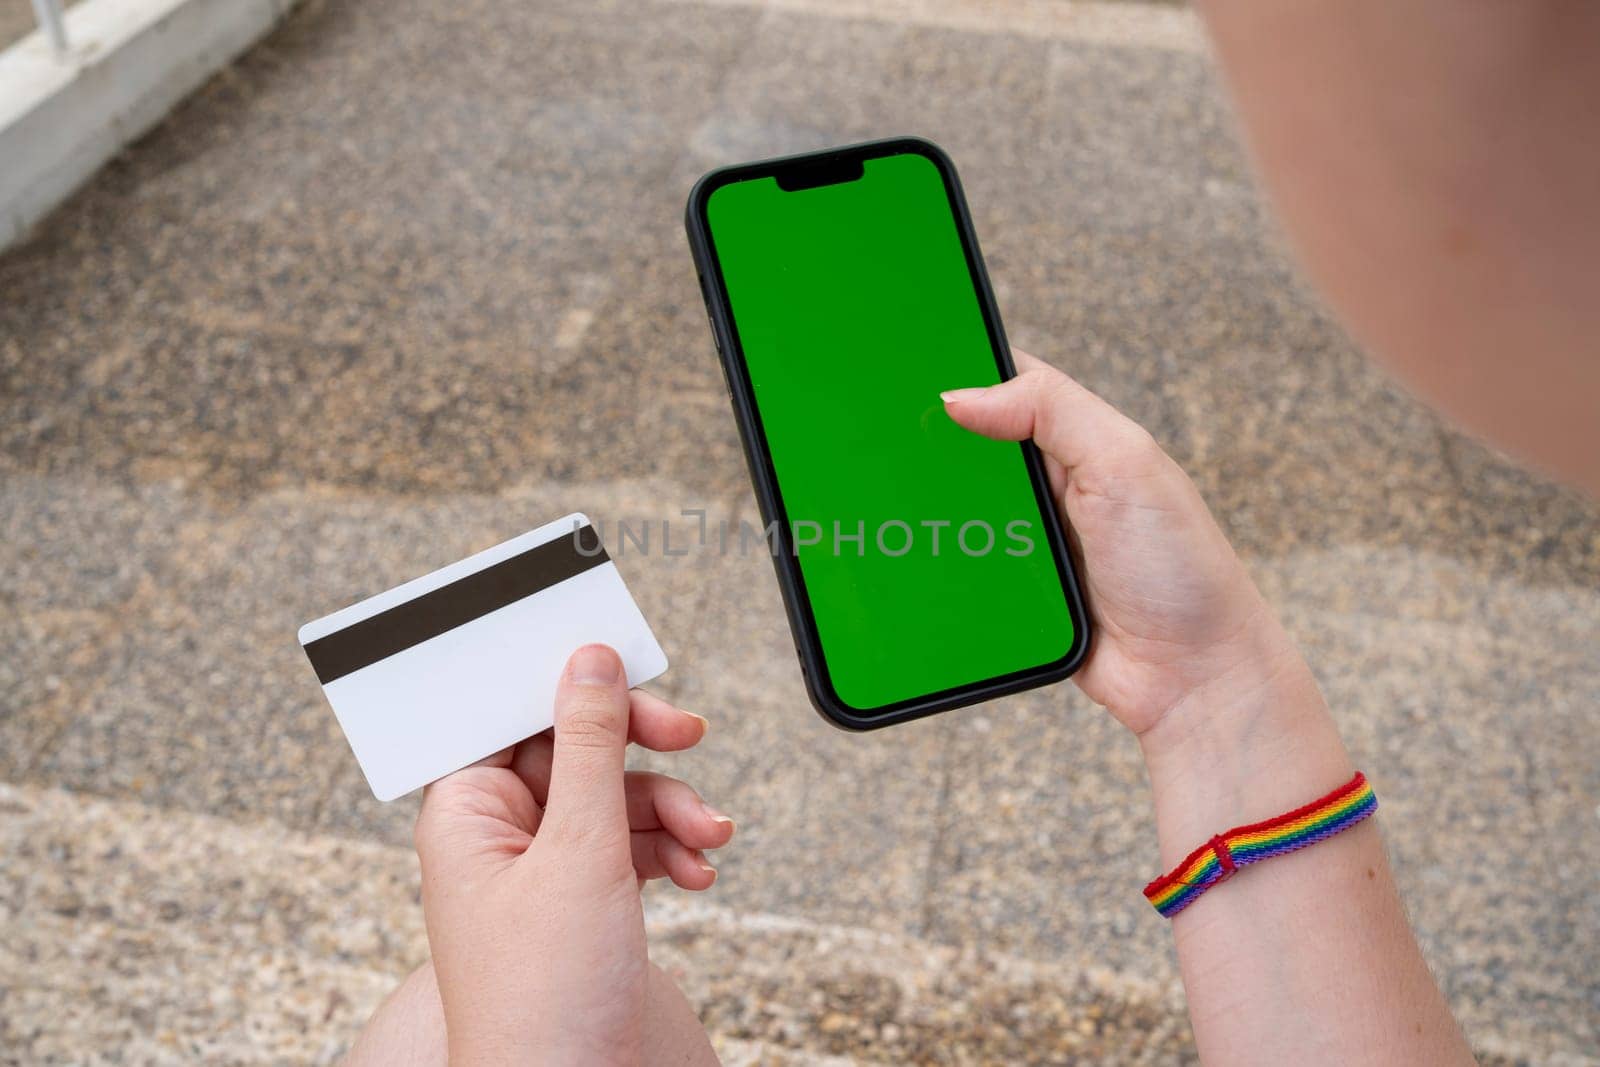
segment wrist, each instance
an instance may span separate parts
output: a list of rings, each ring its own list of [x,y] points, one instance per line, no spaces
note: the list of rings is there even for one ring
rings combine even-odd
[[[1170,866],[1213,834],[1292,809],[1348,780],[1355,771],[1311,671],[1285,634],[1261,634],[1255,653],[1242,659],[1237,667],[1193,689],[1139,737],[1155,800],[1162,864]]]

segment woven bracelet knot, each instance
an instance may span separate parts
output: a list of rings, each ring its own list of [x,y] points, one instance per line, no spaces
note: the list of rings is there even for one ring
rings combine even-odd
[[[1215,852],[1222,872],[1211,884],[1219,884],[1234,875],[1238,869],[1224,836],[1219,834],[1212,837],[1208,846]]]

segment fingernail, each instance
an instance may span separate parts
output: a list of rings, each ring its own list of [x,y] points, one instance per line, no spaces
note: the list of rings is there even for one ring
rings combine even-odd
[[[709,730],[709,720],[703,716],[692,712],[685,711],[684,713],[700,721],[702,725],[702,736]]]
[[[697,852],[695,856],[698,865],[702,870],[711,874],[714,882],[718,873],[715,868],[706,861],[703,853]]]
[[[614,651],[603,645],[586,645],[575,652],[569,662],[570,679],[579,684],[606,685],[618,682],[622,667],[620,659]]]
[[[946,403],[952,403],[975,398],[984,394],[988,391],[988,387],[970,387],[944,391],[940,395],[942,400]]]
[[[702,807],[704,812],[708,818],[715,822],[727,824],[731,826],[734,825],[734,820],[709,804],[702,801]]]

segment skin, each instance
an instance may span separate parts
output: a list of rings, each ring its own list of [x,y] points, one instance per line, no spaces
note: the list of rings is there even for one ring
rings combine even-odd
[[[1138,737],[1154,795],[1162,865],[1168,869],[1216,832],[1280,814],[1344,784],[1355,770],[1307,664],[1264,601],[1187,476],[1143,430],[1058,370],[1018,352],[1019,377],[996,386],[944,394],[950,417],[975,432],[1006,440],[1032,439],[1043,451],[1057,505],[1074,533],[1097,639],[1076,684]],[[1313,847],[1251,867],[1199,898],[1172,921],[1196,1041],[1203,1060],[1230,1064],[1469,1064],[1474,1061],[1422,958],[1393,883],[1375,819]]]
[[[1546,472],[1600,496],[1600,303],[1594,282],[1600,250],[1594,200],[1600,176],[1600,5],[1588,0],[1197,0],[1261,182],[1305,274],[1363,348],[1452,420]]]
[[[554,729],[428,786],[415,829],[431,961],[414,973],[378,1010],[350,1054],[350,1064],[525,1063],[561,1065],[707,1064],[717,1061],[695,1013],[668,977],[648,962],[640,892],[646,881],[666,877],[687,891],[707,890],[716,878],[702,851],[727,844],[735,825],[676,778],[624,770],[629,741],[660,751],[680,751],[700,742],[707,722],[652,695],[626,689],[620,658],[604,645],[589,645],[573,653],[557,691]]]
[[[424,968],[379,1011],[352,1060],[359,1063],[440,1062],[501,1063],[536,1048],[543,1063],[641,1063],[647,1051],[684,1063],[713,1062],[698,1021],[671,984],[648,970],[636,879],[666,873],[691,890],[710,885],[691,851],[725,842],[732,828],[695,817],[693,792],[669,779],[650,779],[651,804],[622,800],[627,698],[620,684],[581,687],[570,678],[562,687],[555,734],[431,786],[416,828],[427,922],[441,997]],[[994,387],[946,393],[949,416],[968,429],[1002,440],[1035,440],[1044,454],[1056,503],[1073,532],[1098,637],[1076,683],[1137,736],[1152,784],[1163,866],[1170,866],[1216,831],[1279,814],[1344,783],[1354,769],[1308,667],[1264,601],[1186,475],[1143,430],[1056,369],[1018,352],[1019,377]],[[1184,910],[1172,923],[1201,1056],[1230,1064],[1467,1064],[1473,1059],[1420,955],[1393,882],[1374,819],[1315,847],[1251,867]],[[700,737],[696,719],[635,693],[633,738],[660,750],[687,747]],[[564,730],[577,763],[562,763]],[[628,833],[652,847],[627,849]]]
[[[1592,196],[1600,186],[1599,5],[1589,0],[1274,0],[1198,0],[1261,180],[1304,270],[1353,337],[1420,395],[1469,430],[1591,493],[1600,494],[1600,308],[1591,280],[1600,250]],[[626,739],[667,751],[699,740],[684,714],[657,700],[568,677],[555,733],[431,786],[416,831],[433,963],[418,970],[383,1004],[350,1056],[353,1063],[566,1063],[715,1062],[690,1006],[646,956],[637,887],[663,875],[690,890],[710,886],[697,851],[727,842],[732,825],[692,815],[683,783],[623,777]],[[1283,812],[1346,781],[1354,769],[1306,665],[1254,587],[1189,480],[1143,431],[1056,370],[1019,353],[1017,380],[946,395],[950,417],[977,433],[1036,442],[1046,456],[1056,497],[1080,553],[1098,640],[1076,682],[1137,736],[1151,781],[1164,866],[1218,830]],[[1254,866],[1195,902],[1172,922],[1197,1042],[1206,1061],[1233,1064],[1467,1064],[1473,1059],[1421,958],[1393,884],[1374,819],[1312,848]]]

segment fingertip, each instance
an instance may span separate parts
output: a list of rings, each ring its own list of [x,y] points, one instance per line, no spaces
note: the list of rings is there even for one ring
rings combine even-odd
[[[675,874],[674,882],[682,888],[692,891],[704,891],[709,889],[717,882],[718,872],[709,862],[701,850],[690,850],[688,859],[695,869],[692,871],[686,870],[681,881]]]
[[[606,644],[592,643],[578,648],[567,661],[566,672],[569,681],[579,685],[613,685],[621,679],[623,667],[620,657],[616,651]]]
[[[694,747],[703,739],[709,728],[709,723],[704,717],[677,707],[667,701],[644,690],[633,690],[630,694],[631,717],[630,724],[630,740],[656,751],[679,751]]]
[[[686,733],[687,742],[681,747],[685,749],[697,746],[708,734],[710,726],[709,719],[692,712],[682,711],[692,725],[692,733]]]
[[[709,889],[716,881],[719,874],[701,850],[687,846],[664,831],[632,834],[631,846],[636,877],[646,880],[662,877],[669,878],[677,887],[693,892]]]
[[[683,747],[687,748],[699,743],[709,731],[710,723],[706,717],[670,704],[666,706],[679,717],[675,732],[686,738],[692,738]]]
[[[721,839],[720,843],[709,847],[718,847],[730,840],[736,831],[737,826],[734,820],[708,803],[702,801],[702,809],[705,817],[717,827],[717,832]]]

